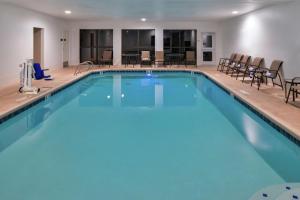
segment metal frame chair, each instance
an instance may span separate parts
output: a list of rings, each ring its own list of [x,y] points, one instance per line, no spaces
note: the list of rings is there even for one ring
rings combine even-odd
[[[110,50],[104,50],[101,57],[100,62],[101,65],[107,65],[108,63],[109,67],[113,64],[113,52]]]
[[[219,71],[223,71],[224,66],[223,68],[223,66],[227,64],[228,62],[228,64],[232,63],[235,57],[236,57],[236,53],[232,53],[234,54],[231,54],[230,58],[220,58],[219,63],[217,69]]]
[[[259,91],[260,87],[260,86],[264,79],[265,77],[265,83],[268,84],[268,80],[269,78],[272,79],[273,86],[277,85],[281,87],[283,91],[283,89],[284,89],[281,76],[280,75],[280,71],[282,67],[283,63],[283,61],[278,60],[274,60],[271,65],[270,68],[258,68],[253,72],[253,76],[252,80],[251,85],[252,86],[256,78]],[[280,83],[280,85],[274,82],[274,80],[278,77],[279,77]]]
[[[260,68],[263,62],[264,62],[264,58],[258,57],[256,57],[252,62],[250,65],[246,66],[244,67],[246,68],[240,68],[238,73],[237,75],[237,79],[238,77],[240,72],[244,73],[243,74],[243,78],[242,82],[244,83],[246,76],[247,74],[250,78],[251,74],[253,74],[255,70],[255,69]]]
[[[274,60],[271,65],[270,69],[264,68],[263,69],[265,70],[263,74],[263,76],[266,80],[266,84],[268,84],[268,79],[271,79],[272,81],[273,86],[277,85],[281,87],[283,91],[284,88],[283,85],[282,77],[281,79],[280,71],[283,65],[283,61],[279,60]],[[277,79],[277,77],[279,78],[280,82],[280,84],[278,84],[275,82],[273,81]]]
[[[151,65],[152,65],[152,63],[150,55],[150,51],[141,51],[141,66],[145,63],[147,63]]]
[[[298,98],[298,94],[300,94],[300,85],[298,85],[300,80],[300,77],[295,77],[294,79],[293,77],[291,84],[288,94],[286,98],[286,103],[288,103],[290,97],[291,91],[293,94],[293,100],[294,102],[297,96]]]
[[[230,71],[234,69],[233,68],[240,64],[241,60],[243,59],[243,55],[241,54],[236,54],[236,56],[232,63],[226,66],[227,67],[226,74],[229,74]]]
[[[156,51],[155,54],[155,63],[156,65],[163,64],[161,65],[165,66],[164,51]]]
[[[247,55],[243,55],[243,57],[239,64],[238,64],[234,66],[233,65],[231,76],[235,75],[233,74],[236,73],[236,78],[238,78],[239,71],[241,68],[245,68],[250,64],[251,56]]]
[[[186,51],[185,65],[187,68],[187,65],[191,63],[196,67],[197,65],[196,60],[196,56],[195,51]]]

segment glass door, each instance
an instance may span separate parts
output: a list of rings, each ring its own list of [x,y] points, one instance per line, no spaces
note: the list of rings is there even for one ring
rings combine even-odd
[[[202,49],[203,59],[203,63],[213,63],[215,60],[215,33],[202,33]]]

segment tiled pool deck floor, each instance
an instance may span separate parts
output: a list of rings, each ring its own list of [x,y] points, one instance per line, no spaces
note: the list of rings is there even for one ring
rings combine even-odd
[[[203,66],[204,67],[192,68],[179,67],[169,68],[149,68],[151,70],[189,70],[198,71],[203,73],[223,87],[258,111],[280,127],[291,134],[300,141],[300,97],[295,103],[285,104],[284,99],[284,91],[277,87],[263,85],[258,92],[256,85],[251,88],[249,80],[244,85],[241,81],[217,71],[215,67]],[[17,83],[4,88],[0,88],[0,119],[22,108],[36,100],[86,75],[92,71],[85,71],[74,77],[74,68],[68,68],[50,71],[55,78],[53,81],[34,81],[33,85],[41,88],[41,92],[37,95],[26,95],[18,93],[19,84]],[[131,70],[142,69],[138,67],[134,68],[115,67],[109,68],[105,68],[96,68],[93,70],[104,70],[108,69],[113,70]],[[143,70],[147,70],[148,68],[143,68]]]

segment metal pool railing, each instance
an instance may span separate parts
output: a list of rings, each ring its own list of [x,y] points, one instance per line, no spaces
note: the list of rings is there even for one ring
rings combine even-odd
[[[86,61],[84,62],[83,62],[77,65],[77,67],[75,67],[74,75],[76,76],[77,75],[82,72],[81,70],[82,66],[88,66],[87,71],[88,71],[94,67],[94,63],[91,61]]]

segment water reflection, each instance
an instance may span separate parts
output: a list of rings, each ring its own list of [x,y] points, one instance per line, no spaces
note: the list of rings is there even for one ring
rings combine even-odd
[[[86,95],[81,95],[79,98],[79,105],[83,107],[100,107],[104,108],[113,107],[117,108],[136,107],[159,108],[163,107],[186,106],[192,106],[196,104],[194,80],[185,74],[185,78],[182,78],[182,74],[170,75],[164,74],[160,75],[154,74],[149,75],[144,73],[141,74],[134,74],[134,76],[130,74],[118,74],[106,75],[105,77],[98,79],[98,83],[95,84],[94,87],[89,88]],[[175,80],[180,79],[182,80]]]
[[[218,109],[245,138],[268,164],[284,179],[289,182],[300,182],[300,148],[285,137],[256,115],[236,101],[230,96],[206,78],[198,76],[197,87],[206,98],[218,108]]]
[[[84,94],[87,88],[95,82],[89,79],[84,82],[73,85],[63,92],[51,97],[47,100],[43,101],[31,108],[23,112],[11,119],[0,125],[0,152],[1,152],[16,141],[27,133],[34,128],[42,124],[46,120],[57,110],[78,96],[78,94]]]

